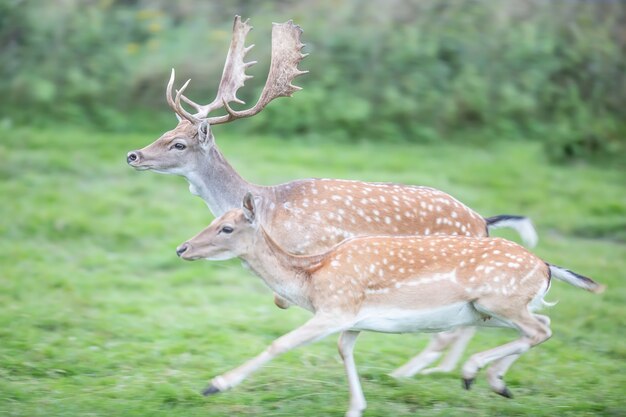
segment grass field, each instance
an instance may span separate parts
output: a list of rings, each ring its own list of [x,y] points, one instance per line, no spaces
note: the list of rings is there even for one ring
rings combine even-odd
[[[333,337],[279,357],[232,391],[204,399],[199,393],[208,380],[260,352],[271,340],[304,322],[310,314],[294,308],[284,311],[273,306],[271,292],[236,261],[186,263],[175,257],[174,247],[209,223],[211,216],[202,200],[190,195],[182,178],[135,172],[125,165],[125,152],[152,142],[156,135],[113,135],[84,131],[23,129],[0,134],[0,416],[340,416],[347,407],[347,386]],[[262,137],[234,137],[216,128],[218,142],[226,155],[246,178],[265,185],[308,176],[349,178],[431,185],[449,192],[486,216],[506,213],[531,215],[541,236],[536,253],[550,261],[593,277],[610,287],[600,297],[557,282],[546,299],[560,303],[546,312],[553,321],[554,338],[524,355],[513,367],[506,378],[515,398],[509,401],[490,392],[482,372],[472,392],[462,391],[459,372],[422,376],[399,382],[386,375],[425,346],[427,336],[363,334],[357,344],[356,358],[369,406],[365,416],[464,416],[525,415],[531,416],[626,415],[626,291],[622,283],[626,278],[626,172],[600,166],[550,166],[536,144],[498,144],[483,150],[465,146],[319,142],[312,140],[281,141]],[[481,330],[469,346],[468,353],[491,347],[517,337],[512,331]]]

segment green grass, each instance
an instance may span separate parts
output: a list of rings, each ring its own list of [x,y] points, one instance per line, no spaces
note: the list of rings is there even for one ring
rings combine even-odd
[[[0,134],[0,416],[297,416],[340,416],[347,407],[347,386],[333,337],[279,357],[232,391],[205,399],[199,393],[210,378],[236,366],[262,350],[271,340],[304,322],[309,313],[293,308],[284,312],[274,307],[270,291],[236,261],[183,263],[174,255],[175,246],[207,225],[212,217],[202,201],[190,195],[182,178],[135,172],[124,164],[125,153],[155,139],[147,134],[112,135],[85,131],[21,129]],[[509,401],[490,392],[482,374],[473,391],[462,391],[459,372],[395,381],[386,374],[420,350],[428,339],[423,335],[362,334],[356,349],[356,358],[369,406],[365,416],[626,415],[624,362],[626,358],[626,291],[623,286],[626,263],[626,172],[611,168],[584,166],[550,166],[536,143],[502,144],[483,149],[459,146],[360,143],[352,144],[301,139],[287,142],[263,137],[233,137],[220,128],[216,133],[221,149],[246,178],[265,185],[308,176],[352,178],[431,185],[451,193],[486,216],[505,213],[533,216],[541,238],[537,253],[547,260],[591,276],[610,286],[604,295],[595,296],[557,281],[547,299],[560,303],[547,311],[553,321],[554,338],[527,353],[514,365],[506,378],[516,398]],[[492,347],[516,337],[512,331],[480,330],[467,352]]]

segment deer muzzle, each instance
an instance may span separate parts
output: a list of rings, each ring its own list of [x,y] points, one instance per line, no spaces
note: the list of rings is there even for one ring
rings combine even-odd
[[[132,166],[133,165],[139,162],[141,158],[141,155],[139,151],[132,151],[127,154],[127,163]]]
[[[183,257],[184,260],[183,254],[190,248],[190,245],[186,242],[182,244],[176,249],[176,252],[177,256],[182,257]]]

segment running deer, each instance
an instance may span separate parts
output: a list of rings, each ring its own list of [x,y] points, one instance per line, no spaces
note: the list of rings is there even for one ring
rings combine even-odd
[[[272,99],[289,96],[300,88],[291,84],[296,76],[306,72],[296,68],[304,56],[301,52],[301,29],[290,21],[273,26],[270,70],[263,90],[257,103],[249,110],[235,111],[229,106],[231,102],[242,103],[235,94],[249,77],[244,71],[255,62],[244,62],[244,56],[251,49],[243,44],[251,26],[236,16],[234,23],[232,39],[216,97],[208,105],[200,105],[188,99],[183,93],[189,85],[189,80],[174,94],[175,73],[173,69],[166,90],[167,102],[179,119],[178,125],[145,148],[128,153],[127,160],[133,168],[183,176],[188,181],[190,192],[201,197],[215,216],[220,216],[230,209],[239,207],[245,192],[250,190],[263,201],[259,209],[266,220],[267,229],[285,249],[298,254],[319,253],[349,237],[372,235],[455,235],[485,237],[489,230],[500,227],[512,227],[518,231],[527,245],[533,246],[538,238],[530,220],[524,217],[506,215],[484,218],[446,193],[429,187],[328,179],[305,179],[274,186],[259,186],[244,180],[227,161],[216,145],[211,126],[258,114]],[[474,331],[468,328],[434,337],[427,349],[396,372],[394,376],[410,376],[424,369],[439,358],[447,347],[453,345],[439,367],[430,369],[448,371],[453,369]],[[290,303],[276,295],[275,304],[286,309]],[[208,117],[209,113],[225,107],[226,115]],[[193,115],[182,107],[181,100],[197,110]]]
[[[276,293],[290,302],[312,312],[314,316],[304,325],[275,340],[264,352],[240,366],[213,379],[203,394],[207,395],[231,389],[277,355],[334,333],[340,333],[339,348],[348,378],[350,397],[348,416],[360,416],[366,405],[353,358],[353,347],[360,331],[395,333],[444,331],[460,326],[504,327],[517,329],[521,334],[519,339],[495,348],[472,355],[464,365],[462,373],[465,388],[469,389],[479,369],[493,362],[487,373],[488,383],[497,394],[512,397],[502,378],[517,357],[532,347],[547,340],[551,335],[549,318],[532,313],[544,303],[543,298],[549,289],[551,276],[592,292],[602,292],[604,287],[591,279],[545,262],[519,245],[500,238],[484,238],[453,236],[374,236],[347,239],[320,255],[306,256],[291,254],[278,244],[265,229],[262,217],[251,194],[244,196],[243,208],[230,210],[197,235],[177,248],[177,254],[187,260],[222,260],[239,257]]]

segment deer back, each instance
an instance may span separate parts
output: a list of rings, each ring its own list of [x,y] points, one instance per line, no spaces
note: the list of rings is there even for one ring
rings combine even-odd
[[[547,290],[549,282],[548,266],[545,262],[518,244],[499,238],[486,238],[439,236],[420,237],[372,236],[347,240],[330,251],[323,264],[312,273],[311,288],[312,303],[318,309],[351,311],[355,314],[364,309],[379,309],[392,308],[404,310],[424,310],[491,297],[507,300],[513,308],[519,308]]]
[[[264,223],[271,234],[286,250],[297,253],[318,253],[350,237],[372,235],[432,235],[487,236],[486,221],[478,214],[446,193],[432,188],[386,183],[372,183],[342,180],[310,179],[292,182],[274,187],[267,202]]]

